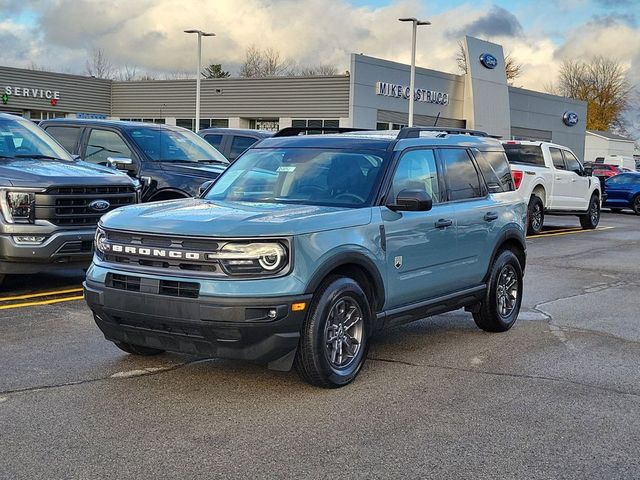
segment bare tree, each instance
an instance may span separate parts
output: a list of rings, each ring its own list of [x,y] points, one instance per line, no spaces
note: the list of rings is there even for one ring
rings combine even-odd
[[[323,64],[316,65],[303,67],[296,71],[296,75],[303,76],[332,76],[338,74],[338,70],[335,66]]]
[[[281,56],[279,52],[271,48],[262,50],[255,46],[249,46],[245,52],[245,59],[238,74],[242,77],[257,77],[280,76],[292,74],[293,67],[291,61]]]
[[[507,80],[510,85],[513,85],[515,79],[521,75],[522,71],[522,65],[517,62],[509,52],[504,58],[505,62],[505,71]],[[466,51],[462,42],[458,40],[458,51],[456,55],[456,62],[460,71],[466,74],[467,72],[467,66]]]
[[[114,68],[112,63],[102,49],[94,49],[91,52],[90,57],[86,62],[86,66],[85,71],[87,75],[98,78],[110,79],[114,77]]]
[[[126,65],[117,72],[116,77],[119,81],[133,81],[138,79],[137,71],[137,67]]]
[[[184,71],[169,71],[171,72],[166,72],[162,75],[162,79],[167,80],[178,80],[191,79],[195,77],[192,73]]]
[[[627,71],[618,61],[598,56],[585,61],[579,60],[565,60],[561,65],[557,84],[548,86],[546,90],[560,95],[581,100],[587,102],[587,128],[597,130],[619,130],[623,124],[623,114],[630,105],[632,100],[633,89],[627,80]]]

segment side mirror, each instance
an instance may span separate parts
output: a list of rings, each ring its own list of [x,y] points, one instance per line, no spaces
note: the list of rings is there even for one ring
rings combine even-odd
[[[131,158],[121,157],[108,157],[107,160],[110,166],[113,168],[121,170],[131,171],[135,170],[133,161]]]
[[[198,197],[202,197],[212,186],[215,182],[215,180],[210,180],[205,182],[199,187],[198,196]]]
[[[395,204],[387,205],[388,208],[395,211],[428,211],[432,209],[433,204],[431,196],[426,191],[419,189],[404,189],[397,196]]]

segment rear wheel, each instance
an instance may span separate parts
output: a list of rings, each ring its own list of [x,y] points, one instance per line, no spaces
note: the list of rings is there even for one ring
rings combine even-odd
[[[472,314],[476,324],[480,329],[490,332],[503,332],[509,330],[515,322],[518,316],[522,300],[523,290],[523,277],[521,264],[515,254],[510,250],[505,250],[500,253],[493,264],[486,294],[477,311]]]
[[[590,200],[588,213],[579,217],[581,225],[583,229],[594,229],[598,226],[600,218],[600,203],[598,195],[593,195]]]
[[[371,325],[371,310],[367,297],[358,283],[349,277],[332,276],[325,280],[318,290],[302,329],[300,344],[296,355],[295,366],[302,378],[311,384],[326,388],[336,388],[346,385],[355,379],[365,361]]]
[[[637,195],[633,200],[632,204],[632,208],[635,214],[640,215],[640,195]]]
[[[126,352],[134,355],[143,356],[151,356],[161,354],[165,352],[164,350],[158,349],[142,346],[132,344],[124,342],[113,342],[118,348]]]
[[[529,202],[528,209],[528,223],[527,230],[528,234],[532,235],[536,235],[541,233],[543,227],[544,219],[544,206],[542,200],[537,195],[532,195]]]

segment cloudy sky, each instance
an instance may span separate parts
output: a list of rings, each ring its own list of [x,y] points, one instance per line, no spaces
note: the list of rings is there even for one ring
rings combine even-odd
[[[434,25],[419,29],[417,63],[421,66],[457,73],[455,54],[457,40],[467,34],[501,43],[523,66],[523,73],[516,85],[539,90],[556,75],[558,66],[563,59],[603,55],[619,59],[630,71],[630,82],[640,84],[640,0],[468,1],[456,0],[441,2],[422,0],[0,0],[0,64],[25,67],[33,64],[56,71],[84,73],[88,51],[101,48],[115,65],[135,66],[139,71],[159,72],[192,70],[195,59],[195,37],[182,33],[185,28],[198,28],[215,32],[218,37],[205,39],[202,56],[235,73],[247,47],[251,45],[274,48],[301,65],[322,63],[335,65],[341,71],[347,70],[349,53],[355,52],[406,62],[410,59],[410,28],[396,20],[402,16],[415,16],[430,20]]]

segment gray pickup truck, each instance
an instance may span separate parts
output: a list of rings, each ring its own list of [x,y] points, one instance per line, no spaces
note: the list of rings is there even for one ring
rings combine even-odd
[[[102,215],[120,206],[138,203],[138,186],[128,175],[113,169],[76,160],[54,140],[32,122],[13,115],[0,113],[0,283],[7,274],[25,274],[60,268],[87,267],[91,260],[93,239],[98,221]]]

